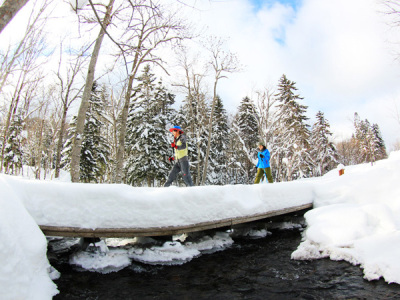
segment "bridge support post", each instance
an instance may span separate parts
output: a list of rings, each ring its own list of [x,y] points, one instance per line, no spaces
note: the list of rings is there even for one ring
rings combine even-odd
[[[79,242],[80,248],[82,251],[86,251],[91,243],[92,244],[95,246],[96,243],[101,241],[101,239],[96,237],[92,238],[85,237],[81,237]]]

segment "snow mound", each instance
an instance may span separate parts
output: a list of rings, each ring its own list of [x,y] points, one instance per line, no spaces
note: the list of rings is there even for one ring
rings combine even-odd
[[[400,152],[395,152],[386,160],[379,161],[373,166],[366,164],[347,167],[345,175],[338,177],[333,175],[333,171],[315,182],[315,191],[316,197],[314,203],[315,208],[305,214],[307,228],[304,234],[304,240],[292,255],[292,259],[315,259],[326,257],[335,260],[345,260],[353,264],[361,266],[364,270],[365,279],[372,280],[383,277],[387,282],[400,284],[400,262],[399,258],[400,234],[400,177]]]
[[[50,299],[58,293],[56,285],[52,282],[51,278],[57,278],[57,273],[50,265],[46,256],[47,250],[47,243],[46,239],[31,216],[26,210],[18,198],[2,177],[0,177],[0,244],[0,264],[1,268],[0,275],[0,287],[1,299],[38,299],[36,300]]]

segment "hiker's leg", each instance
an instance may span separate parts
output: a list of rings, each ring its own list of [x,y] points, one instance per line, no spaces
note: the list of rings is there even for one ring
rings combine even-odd
[[[189,161],[185,160],[180,162],[181,166],[182,176],[184,181],[187,187],[188,186],[193,186],[192,178],[191,178],[189,166]]]
[[[259,184],[260,181],[263,175],[263,169],[259,168],[258,167],[257,172],[255,179],[254,184]]]
[[[165,184],[164,183],[164,187],[167,187],[171,185],[174,180],[175,180],[177,176],[180,171],[180,164],[177,162],[176,162],[173,167]]]
[[[268,180],[269,183],[273,183],[273,181],[271,169],[270,167],[266,168],[265,167],[264,171]]]

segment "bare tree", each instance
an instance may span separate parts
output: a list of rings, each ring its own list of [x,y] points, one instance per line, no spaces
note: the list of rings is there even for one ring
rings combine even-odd
[[[104,120],[105,126],[104,131],[104,135],[110,146],[110,156],[108,160],[107,170],[105,176],[107,182],[113,182],[113,171],[114,167],[113,163],[115,159],[118,147],[118,137],[119,117],[121,113],[123,107],[124,99],[126,91],[126,87],[121,88],[118,84],[112,83],[114,84],[109,83],[108,85],[103,86],[103,91],[108,90],[102,95],[104,103],[103,104],[105,107],[105,116]]]
[[[155,50],[167,43],[185,38],[182,34],[184,29],[182,21],[177,18],[175,14],[169,14],[166,9],[154,1],[138,0],[134,1],[129,1],[130,7],[129,19],[126,21],[127,25],[122,37],[126,42],[119,45],[123,50],[122,54],[126,57],[132,57],[132,61],[127,62],[130,67],[124,105],[120,118],[120,127],[116,160],[114,182],[118,183],[122,182],[124,156],[125,150],[125,143],[127,120],[130,103],[132,96],[133,84],[140,68],[143,64],[152,63],[158,65],[166,71],[163,67],[163,62],[161,58],[157,56]]]
[[[0,87],[1,95],[8,108],[4,122],[4,126],[2,135],[2,139],[6,140],[8,136],[8,131],[11,121],[20,109],[22,111],[21,116],[23,117],[29,113],[29,107],[32,100],[35,96],[37,87],[43,77],[40,68],[44,62],[41,58],[46,48],[44,33],[43,29],[45,22],[45,18],[41,18],[45,8],[48,6],[46,1],[35,16],[33,13],[25,34],[18,46],[14,52],[7,52],[3,59],[1,66],[2,76],[0,83]],[[3,143],[1,150],[1,160],[0,171],[3,171],[3,164],[5,144]],[[12,73],[13,77],[8,83],[6,80]],[[4,91],[4,87],[7,82],[7,91]]]
[[[60,124],[58,134],[58,138],[56,150],[55,173],[55,177],[58,178],[60,173],[61,154],[63,145],[66,124],[67,114],[70,107],[75,100],[82,96],[83,86],[76,83],[76,81],[80,79],[78,76],[84,68],[86,63],[87,63],[88,57],[85,51],[88,47],[84,46],[75,56],[73,53],[69,53],[71,56],[66,69],[62,68],[63,62],[62,63],[63,54],[63,46],[61,43],[60,48],[60,59],[58,69],[56,74],[59,84],[59,99],[58,99],[60,106]],[[62,75],[66,73],[66,77]]]
[[[40,180],[41,176],[41,169],[44,156],[43,154],[46,152],[45,138],[46,124],[47,123],[46,119],[49,108],[51,104],[50,98],[52,93],[44,93],[44,90],[42,96],[39,101],[38,106],[30,115],[35,115],[35,117],[26,118],[26,130],[28,134],[27,142],[28,146],[26,158],[29,159],[29,165],[34,165],[35,178]]]
[[[393,27],[396,31],[400,26],[400,2],[397,0],[380,0],[380,2],[382,6],[381,12],[387,16],[388,16],[388,21],[389,25]],[[397,49],[395,52],[396,59],[399,60],[400,58],[400,54]],[[396,45],[400,41],[395,41]]]
[[[382,5],[383,3],[384,9],[384,13],[386,14],[394,17],[393,21],[393,25],[398,26],[400,26],[400,2],[397,0],[381,0]]]
[[[264,142],[268,143],[272,137],[271,127],[273,123],[274,113],[272,109],[276,103],[276,99],[274,96],[275,92],[271,87],[266,87],[260,91],[256,91],[256,105],[258,112],[259,120],[258,118],[259,135],[264,141]]]
[[[179,66],[183,69],[184,77],[180,82],[173,85],[182,89],[186,95],[189,118],[186,130],[189,136],[196,137],[196,143],[197,157],[195,165],[196,165],[196,171],[194,177],[195,185],[199,185],[201,178],[201,173],[203,165],[201,163],[201,149],[202,141],[201,137],[203,128],[200,124],[196,124],[196,120],[198,121],[204,116],[200,116],[201,113],[205,113],[201,106],[205,101],[201,99],[206,97],[206,93],[204,90],[204,83],[203,81],[206,76],[206,70],[196,70],[196,62],[199,63],[198,60],[199,55],[195,55],[195,58],[190,59],[188,55],[188,50],[185,48],[181,48],[181,51],[178,56]]]
[[[71,152],[71,159],[70,166],[71,178],[72,182],[79,182],[80,174],[80,157],[82,145],[82,140],[81,138],[83,134],[85,121],[86,113],[88,107],[90,95],[92,90],[94,80],[95,70],[100,50],[107,28],[111,21],[114,0],[110,0],[110,1],[106,9],[105,15],[101,24],[101,28],[98,36],[95,43],[91,57],[87,74],[85,87],[83,93],[81,102],[77,118],[76,129],[75,134],[73,140],[73,144]],[[90,2],[93,8],[93,5],[91,1]],[[97,10],[93,9],[95,13]]]
[[[29,0],[5,0],[0,8],[0,34],[2,31],[18,12],[28,1]]]
[[[212,58],[210,63],[214,73],[213,100],[211,105],[211,109],[209,121],[208,139],[207,148],[202,178],[201,185],[204,185],[207,175],[208,159],[210,151],[211,143],[211,139],[213,124],[213,118],[215,105],[217,98],[217,85],[220,79],[227,78],[227,73],[239,72],[241,68],[239,64],[238,58],[233,53],[227,52],[223,50],[224,41],[220,39],[212,38],[211,37],[210,42],[209,51],[211,52]]]
[[[50,1],[44,1],[44,3],[40,6],[38,10],[32,10],[31,14],[29,15],[28,24],[26,27],[24,34],[18,44],[14,45],[10,45],[3,55],[0,52],[0,94],[2,91],[4,86],[7,82],[7,79],[13,74],[17,72],[21,69],[19,63],[23,56],[37,46],[36,43],[42,47],[43,41],[43,29],[48,18],[44,14],[49,5]]]

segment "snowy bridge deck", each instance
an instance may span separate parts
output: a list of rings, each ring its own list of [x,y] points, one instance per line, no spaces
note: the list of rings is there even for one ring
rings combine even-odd
[[[53,236],[94,237],[124,237],[173,235],[231,226],[295,212],[311,208],[316,196],[315,185],[306,180],[300,181],[269,184],[181,187],[156,188],[150,187],[134,187],[122,184],[89,184],[24,180],[8,176],[0,176],[2,187],[8,190],[10,197],[18,199],[31,217],[46,235]]]
[[[175,235],[185,233],[194,232],[218,228],[225,227],[230,227],[236,225],[255,221],[305,210],[312,208],[313,204],[311,203],[290,207],[242,217],[230,218],[188,225],[178,226],[139,228],[100,228],[94,229],[71,227],[47,226],[39,226],[45,235],[52,236],[77,237],[101,237],[106,238],[117,237],[121,238],[126,237],[151,236],[158,236]]]

